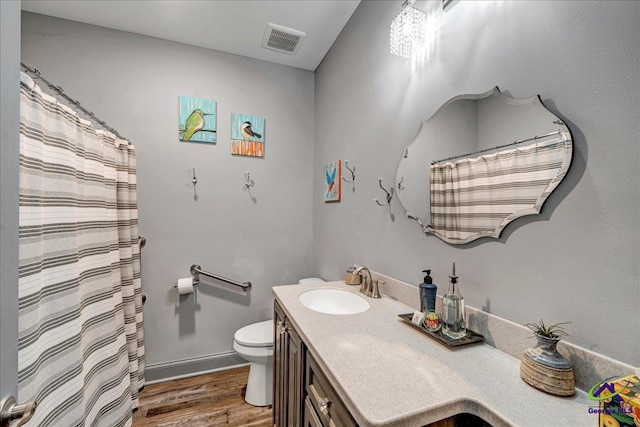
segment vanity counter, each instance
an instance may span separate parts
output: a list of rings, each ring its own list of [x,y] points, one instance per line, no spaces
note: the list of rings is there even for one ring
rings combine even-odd
[[[273,293],[311,352],[360,426],[422,426],[462,413],[477,415],[494,426],[564,427],[597,425],[598,416],[588,413],[589,406],[595,406],[580,389],[570,398],[555,397],[530,387],[519,376],[520,360],[484,343],[450,349],[430,339],[402,322],[397,315],[412,312],[413,308],[387,296],[380,299],[374,299],[363,296],[370,305],[368,310],[358,314],[344,315],[325,314],[310,310],[299,302],[299,295],[308,290],[321,287],[341,289],[358,294],[358,286],[349,286],[339,281],[323,284],[280,286],[273,287]]]

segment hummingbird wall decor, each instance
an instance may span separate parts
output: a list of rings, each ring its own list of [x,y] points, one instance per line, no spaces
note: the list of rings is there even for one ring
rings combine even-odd
[[[196,142],[217,143],[217,119],[216,115],[217,105],[216,101],[207,99],[191,97],[180,96],[180,113],[179,140],[187,142]]]

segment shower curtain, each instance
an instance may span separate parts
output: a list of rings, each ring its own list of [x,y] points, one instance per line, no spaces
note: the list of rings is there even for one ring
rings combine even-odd
[[[144,384],[144,345],[138,229],[135,150],[132,145],[108,132],[95,129],[90,122],[79,118],[75,112],[41,91],[31,78],[21,74],[20,132],[19,277],[18,385],[20,401],[36,400],[38,407],[28,426],[131,426],[131,413],[138,403],[138,391]]]
[[[503,229],[512,221],[522,216],[539,213],[545,201],[563,179],[569,169],[572,153],[572,144],[569,136],[563,132],[558,136],[546,141],[473,158],[466,158],[455,162],[437,163],[430,166],[431,223],[429,231],[449,243],[461,244],[470,242],[482,236],[499,237]]]

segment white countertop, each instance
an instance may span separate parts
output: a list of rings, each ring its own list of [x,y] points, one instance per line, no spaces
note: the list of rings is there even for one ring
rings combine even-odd
[[[397,315],[413,312],[413,308],[385,296],[381,299],[373,299],[358,293],[358,286],[346,286],[342,281],[321,284],[281,286],[272,287],[274,295],[360,426],[421,426],[462,413],[469,413],[479,416],[494,426],[564,427],[597,425],[597,417],[587,411],[593,405],[580,390],[571,398],[556,397],[537,390],[525,383],[519,376],[520,360],[483,343],[450,349],[415,330],[401,321]],[[366,312],[349,315],[323,314],[306,308],[297,300],[300,294],[313,288],[340,288],[363,296],[371,306]]]

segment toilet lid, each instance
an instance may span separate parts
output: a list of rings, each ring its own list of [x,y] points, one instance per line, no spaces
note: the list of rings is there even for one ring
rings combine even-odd
[[[235,333],[234,338],[238,344],[251,347],[264,347],[273,345],[273,319],[261,322],[251,324],[240,329]]]

